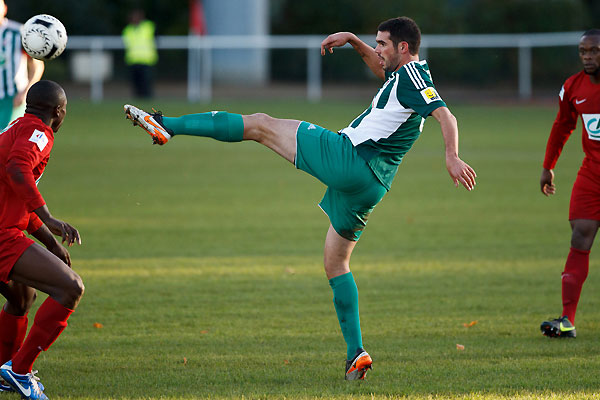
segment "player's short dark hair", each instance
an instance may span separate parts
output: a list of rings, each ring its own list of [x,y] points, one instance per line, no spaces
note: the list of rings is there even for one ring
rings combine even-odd
[[[587,36],[600,36],[600,29],[595,28],[587,30],[583,33],[582,37]]]
[[[26,96],[26,102],[27,108],[34,108],[42,111],[51,110],[57,106],[62,104],[66,99],[66,95],[63,88],[56,82],[48,80],[40,80],[30,87]]]
[[[415,21],[408,17],[402,16],[403,17],[392,18],[381,23],[378,27],[378,31],[383,32],[389,32],[391,41],[392,41],[396,48],[400,42],[404,41],[408,43],[410,55],[414,55],[418,54],[421,41],[421,33],[419,28]]]

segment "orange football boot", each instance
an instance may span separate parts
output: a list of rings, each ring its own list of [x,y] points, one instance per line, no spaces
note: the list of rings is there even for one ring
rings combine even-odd
[[[162,113],[156,112],[150,114],[132,105],[124,105],[124,107],[126,118],[132,120],[133,124],[142,127],[153,139],[154,144],[165,145],[172,136],[167,128],[162,123]]]
[[[372,360],[369,354],[363,349],[358,349],[355,357],[351,360],[346,360],[346,369],[345,380],[363,380],[365,377],[368,370],[372,368]]]

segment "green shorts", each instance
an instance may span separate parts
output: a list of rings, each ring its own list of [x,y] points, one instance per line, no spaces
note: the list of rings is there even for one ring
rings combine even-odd
[[[13,114],[13,96],[7,96],[0,100],[0,130],[4,129],[12,120],[11,118]]]
[[[329,187],[319,205],[328,216],[335,231],[344,238],[357,242],[366,224],[369,216],[376,204],[380,201],[387,191],[374,174],[364,159],[358,155],[356,149],[346,135],[333,132],[316,125],[301,121],[297,131],[297,150],[295,163],[296,167],[315,177]]]

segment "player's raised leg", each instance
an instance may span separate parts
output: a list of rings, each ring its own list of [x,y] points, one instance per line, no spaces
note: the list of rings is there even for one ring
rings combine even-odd
[[[49,297],[42,303],[35,316],[33,325],[23,344],[10,361],[4,363],[0,369],[0,374],[4,380],[20,393],[22,397],[32,399],[43,399],[47,398],[38,384],[38,380],[32,373],[33,364],[41,352],[47,350],[54,342],[66,327],[68,318],[76,307],[84,291],[84,287],[80,277],[61,260],[48,250],[36,244],[31,244],[18,260],[11,271],[9,278],[14,281],[47,293]]]
[[[296,158],[296,138],[298,127],[302,121],[290,119],[278,119],[262,113],[247,115],[243,115],[244,129],[243,140],[252,140],[262,144],[275,152],[293,164]]]
[[[324,260],[325,271],[333,292],[333,299],[334,305],[344,339],[347,345],[347,359],[345,369],[345,380],[357,380],[364,379],[368,369],[372,369],[372,359],[363,348],[359,314],[358,291],[354,278],[349,268],[350,257],[357,242],[342,238],[330,224],[325,243]]]
[[[167,117],[158,112],[148,113],[131,105],[125,105],[124,107],[127,118],[132,120],[134,125],[138,125],[151,135],[155,144],[166,144],[173,136],[182,135],[208,137],[225,142],[239,142],[243,140],[253,140],[268,147],[289,161],[294,163],[296,152],[296,134],[300,121],[288,119],[277,119],[263,113],[244,115],[220,111],[184,115],[180,117]]]

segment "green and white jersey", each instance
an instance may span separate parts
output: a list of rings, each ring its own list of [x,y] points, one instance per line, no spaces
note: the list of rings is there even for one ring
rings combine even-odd
[[[360,156],[367,161],[370,167],[384,186],[389,190],[393,179],[404,156],[419,136],[422,130],[425,118],[431,114],[435,109],[447,105],[440,97],[434,87],[427,63],[423,60],[410,62],[391,73],[386,73],[387,80],[374,98],[370,106],[347,127],[339,132],[346,134],[357,149]]]
[[[0,26],[0,99],[14,96],[17,92],[16,78],[20,70],[23,52],[21,44],[21,38],[20,29],[22,24],[11,20],[5,19]]]

